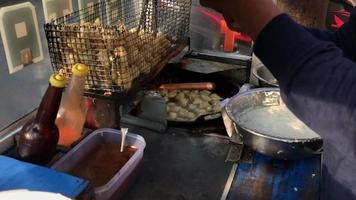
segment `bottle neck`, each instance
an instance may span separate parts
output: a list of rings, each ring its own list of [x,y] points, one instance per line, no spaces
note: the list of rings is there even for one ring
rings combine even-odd
[[[47,90],[44,96],[43,97],[39,107],[37,111],[37,116],[36,114],[35,122],[39,123],[40,124],[46,124],[52,127],[55,123],[55,121],[59,107],[62,95],[63,89],[64,88],[59,88],[49,85]]]
[[[70,109],[74,109],[83,108],[84,106],[83,99],[84,101],[83,92],[84,94],[85,77],[80,77],[73,75],[66,90],[64,94],[63,101],[61,107],[61,108]]]
[[[73,75],[73,77],[71,83],[72,84],[74,84],[73,88],[74,86],[78,92],[79,90],[80,94],[83,94],[84,93],[84,89],[86,77],[82,77],[76,76]]]

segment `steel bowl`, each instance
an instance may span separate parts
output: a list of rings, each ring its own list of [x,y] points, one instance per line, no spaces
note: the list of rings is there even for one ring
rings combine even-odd
[[[277,80],[267,68],[262,64],[260,64],[253,68],[252,69],[252,74],[258,79],[260,87],[279,87],[278,81]]]
[[[305,138],[283,138],[279,136],[274,136],[273,133],[267,133],[257,132],[255,127],[246,127],[240,118],[242,113],[247,109],[259,106],[276,106],[284,104],[280,96],[280,90],[277,88],[260,88],[256,89],[252,89],[238,94],[231,98],[225,108],[225,110],[230,119],[235,123],[235,127],[238,133],[241,135],[243,143],[256,151],[269,156],[280,159],[298,159],[308,157],[322,153],[322,138],[317,134],[313,135],[313,137]],[[276,123],[281,123],[277,120],[272,120]]]

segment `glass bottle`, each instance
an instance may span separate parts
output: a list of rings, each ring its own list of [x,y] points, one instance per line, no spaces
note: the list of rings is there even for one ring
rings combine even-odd
[[[64,76],[60,74],[54,74],[50,76],[49,85],[43,97],[35,117],[31,119],[22,127],[17,145],[17,154],[19,159],[34,163],[43,164],[48,162],[52,157],[55,153],[59,135],[57,126],[55,124],[56,117],[59,107],[62,95],[63,90],[66,84],[66,80]]]
[[[63,96],[63,99],[61,104],[59,110],[57,117],[56,124],[59,130],[59,144],[63,146],[69,147],[72,143],[76,141],[81,137],[83,128],[85,122],[87,109],[84,103],[84,98],[83,96],[85,83],[85,79],[88,72],[88,67],[83,64],[75,64],[72,69],[72,77],[66,90]]]

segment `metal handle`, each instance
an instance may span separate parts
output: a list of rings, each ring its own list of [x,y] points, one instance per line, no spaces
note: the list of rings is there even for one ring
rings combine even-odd
[[[189,90],[193,89],[198,90],[212,90],[215,88],[215,84],[211,82],[203,82],[199,83],[182,83],[166,84],[162,84],[159,88],[159,89],[166,90]]]
[[[244,83],[246,84],[242,85],[238,93],[236,94],[240,94],[245,92],[249,90],[254,88],[254,85],[248,83]]]

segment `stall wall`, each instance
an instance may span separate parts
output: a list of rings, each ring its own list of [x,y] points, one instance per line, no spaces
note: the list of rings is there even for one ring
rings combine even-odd
[[[10,75],[9,72],[5,56],[2,40],[0,40],[0,114],[0,131],[18,119],[35,109],[39,105],[41,98],[47,87],[48,81],[48,77],[52,71],[48,54],[47,44],[43,28],[44,20],[43,8],[41,0],[31,0],[27,1],[23,0],[0,0],[0,7],[8,6],[25,2],[30,2],[35,6],[40,32],[44,54],[44,60],[38,63],[29,65],[22,70]],[[73,9],[77,9],[77,1],[73,0]]]

